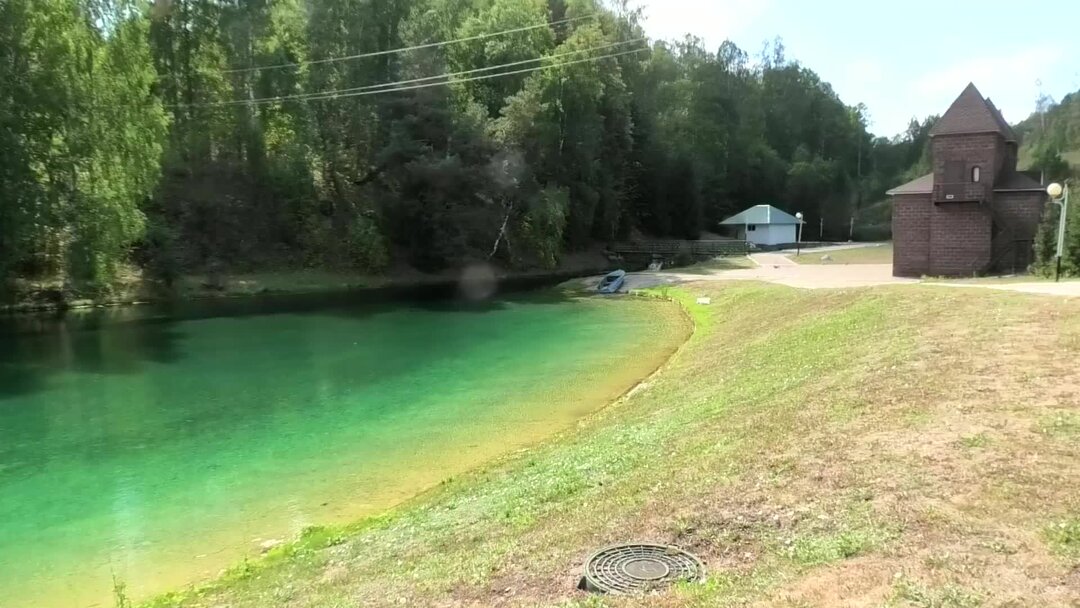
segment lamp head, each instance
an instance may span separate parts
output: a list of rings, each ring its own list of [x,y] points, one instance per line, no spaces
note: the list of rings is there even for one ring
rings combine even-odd
[[[798,211],[795,215],[796,219],[801,221],[802,220],[804,216],[803,213],[799,212]]]
[[[1061,184],[1055,182],[1049,185],[1046,190],[1048,194],[1051,198],[1056,200],[1061,198],[1064,192],[1063,187]]]

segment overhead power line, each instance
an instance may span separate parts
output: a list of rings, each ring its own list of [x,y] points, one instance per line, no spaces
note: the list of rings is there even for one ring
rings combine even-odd
[[[461,71],[386,83],[382,83],[327,91],[295,94],[245,100],[234,100],[174,106],[172,107],[200,107],[245,105],[255,103],[268,103],[338,96],[364,91],[373,91],[383,89],[392,89],[407,85],[429,82],[437,84],[448,84],[447,80],[454,78],[509,68],[596,51],[600,51],[646,41],[646,38],[638,38],[552,55]],[[457,82],[466,82],[469,80],[457,80]]]
[[[478,76],[471,78],[462,79],[384,89],[310,98],[304,100],[311,101],[336,100],[344,98],[365,96],[443,86],[451,84],[487,80],[511,75],[531,73],[544,70],[606,59],[624,56],[649,50],[647,47],[600,56],[593,57],[524,69]]]
[[[453,44],[482,40],[489,38],[539,29],[582,21],[595,18],[598,14],[594,13],[589,15],[564,19],[552,22],[548,22],[517,28],[465,37],[447,41],[434,42],[411,46],[345,56],[290,63],[223,70],[222,73],[232,74],[266,70],[290,68],[331,63],[383,56],[417,50],[436,48]]]
[[[330,101],[348,98],[400,92],[405,91],[430,88],[452,84],[486,80],[513,75],[531,73],[549,69],[624,56],[649,50],[648,46],[636,49],[598,56],[523,69],[484,75],[456,80],[445,80],[437,82],[353,92],[344,94],[314,93],[300,99],[302,101]],[[269,98],[247,103],[273,103],[279,101],[279,98]],[[200,104],[204,106],[221,104]],[[235,102],[225,102],[230,104]]]

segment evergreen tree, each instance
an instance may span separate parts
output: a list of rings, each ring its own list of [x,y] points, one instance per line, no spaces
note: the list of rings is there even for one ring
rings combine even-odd
[[[1034,271],[1043,276],[1052,276],[1055,267],[1060,215],[1060,207],[1055,204],[1047,204],[1044,209],[1043,215],[1037,232],[1034,244]]]
[[[1074,277],[1080,276],[1080,212],[1077,195],[1073,194],[1070,201],[1066,223],[1066,231],[1064,243],[1063,262],[1063,272]]]

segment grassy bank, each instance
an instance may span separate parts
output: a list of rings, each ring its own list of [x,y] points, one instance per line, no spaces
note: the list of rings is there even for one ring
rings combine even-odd
[[[719,257],[709,260],[701,262],[685,267],[679,267],[675,268],[680,274],[700,274],[704,275],[711,274],[717,271],[744,269],[747,268],[755,268],[757,265],[747,256],[733,256]]]
[[[577,432],[453,481],[393,513],[340,530],[317,529],[259,560],[241,564],[207,587],[154,600],[149,606],[229,607],[300,606],[712,606],[728,604],[970,606],[1016,602],[1066,606],[1080,597],[1080,426],[1080,302],[1018,294],[912,286],[868,290],[806,291],[755,284],[697,284],[669,293],[682,299],[697,323],[697,332],[664,372],[621,402],[583,423]],[[574,590],[581,562],[597,547],[630,539],[677,544],[702,556],[709,568],[709,581],[650,598],[596,598]],[[702,294],[713,297],[709,307],[692,304]]]
[[[800,264],[891,264],[893,259],[893,247],[891,243],[828,251],[805,250],[800,256],[790,255],[790,259]],[[826,261],[821,258],[827,255],[830,259]]]

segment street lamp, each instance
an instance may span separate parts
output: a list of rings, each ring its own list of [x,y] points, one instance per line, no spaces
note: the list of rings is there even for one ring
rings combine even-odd
[[[804,222],[803,221],[804,216],[802,212],[797,212],[795,217],[798,221],[797,250],[797,258],[801,253],[801,239],[803,227]]]
[[[1058,183],[1051,183],[1047,188],[1047,193],[1050,197],[1052,202],[1058,205],[1061,209],[1059,220],[1056,260],[1055,281],[1059,281],[1064,245],[1068,207],[1069,192],[1068,181],[1063,185]]]

